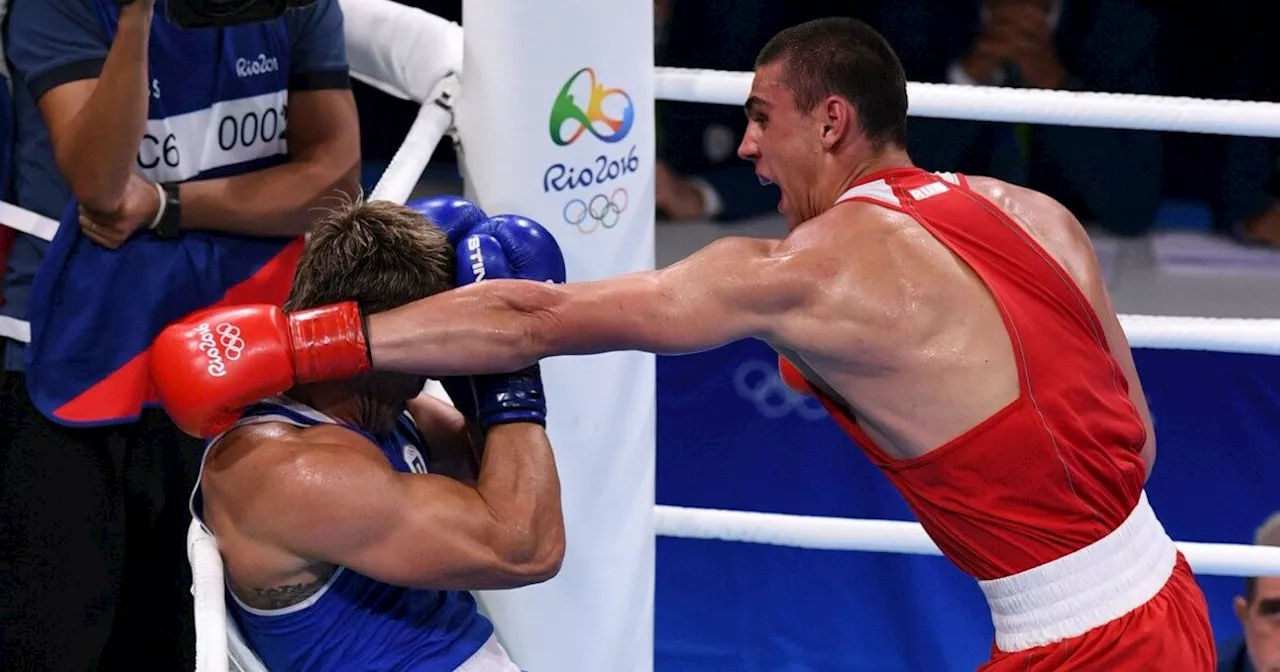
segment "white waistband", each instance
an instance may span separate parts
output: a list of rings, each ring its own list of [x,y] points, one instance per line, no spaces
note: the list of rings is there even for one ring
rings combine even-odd
[[[454,672],[521,672],[498,641],[495,635],[491,635],[482,647],[460,665]]]
[[[1121,525],[1102,539],[1061,558],[1011,576],[978,583],[989,603],[996,634],[996,645],[1001,651],[1010,652],[1028,649],[1077,636],[1122,616],[1147,602],[1161,590],[1171,575],[1176,561],[1176,547],[1153,512],[1144,492],[1135,508]]]

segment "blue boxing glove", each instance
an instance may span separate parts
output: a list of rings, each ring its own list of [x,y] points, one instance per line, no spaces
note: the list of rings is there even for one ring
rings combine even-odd
[[[466,237],[457,244],[457,282],[459,286],[484,280],[501,278],[533,280],[563,284],[567,279],[563,255],[555,239],[544,227],[530,219],[516,215],[505,214],[492,217],[474,226]]]
[[[501,215],[475,225],[457,246],[457,284],[461,286],[490,279],[517,279],[563,283],[566,276],[563,256],[553,236],[537,223],[516,215]],[[546,408],[539,366],[535,364],[515,373],[446,378],[440,381],[455,404],[467,417],[475,419],[483,430],[500,423],[534,422],[545,426]]]
[[[456,247],[476,226],[488,221],[486,214],[479,206],[461,197],[445,195],[421,199],[409,202],[407,206],[425,217],[445,233],[451,245]]]

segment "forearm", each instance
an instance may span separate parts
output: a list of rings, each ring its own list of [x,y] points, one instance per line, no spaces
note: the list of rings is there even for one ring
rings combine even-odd
[[[151,9],[145,2],[122,8],[115,38],[92,92],[79,110],[59,131],[60,137],[56,143],[58,165],[77,199],[88,209],[104,212],[115,211],[120,205],[145,130],[149,106],[148,55]]]
[[[494,544],[509,565],[511,575],[545,578],[557,571],[565,544],[559,480],[550,444],[542,427],[528,423],[496,425],[489,430],[476,487],[496,522],[496,533],[499,537]]]
[[[407,373],[434,377],[511,372],[531,365],[549,354],[547,334],[540,323],[560,300],[560,288],[547,284],[524,281],[490,280],[417,301],[389,311],[368,316],[368,343],[374,368],[381,371]]]
[[[188,182],[179,185],[182,214],[181,227],[193,230],[211,230],[255,236],[296,236],[305,234],[326,211],[344,200],[354,198],[360,191],[358,158],[333,158],[324,154],[311,158],[297,160],[260,171],[223,178]]]
[[[457,289],[369,317],[368,345],[375,370],[434,376],[513,372],[551,356],[582,355],[631,350],[662,354],[682,354],[697,352],[760,333],[768,318],[798,302],[788,294],[780,295],[776,287],[765,287],[759,292],[733,290],[733,297],[714,287],[707,287],[699,275],[730,273],[714,261],[689,263],[654,272],[640,272],[601,281],[558,285],[525,281],[491,280]],[[738,283],[736,275],[727,284]]]

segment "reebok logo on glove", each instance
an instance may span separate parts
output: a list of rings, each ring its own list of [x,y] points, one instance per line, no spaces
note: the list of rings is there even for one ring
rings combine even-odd
[[[468,255],[471,261],[471,268],[474,278],[471,282],[478,282],[485,279],[485,268],[480,239],[474,236],[470,236],[467,240]]]
[[[207,371],[211,377],[221,377],[227,374],[225,361],[237,361],[242,354],[246,344],[241,337],[241,331],[237,325],[229,323],[220,323],[212,331],[208,323],[201,323],[196,330],[199,334],[200,342],[199,348],[205,353],[209,360]]]

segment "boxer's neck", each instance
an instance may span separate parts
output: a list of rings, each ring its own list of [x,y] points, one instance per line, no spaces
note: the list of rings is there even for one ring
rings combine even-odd
[[[905,149],[891,144],[883,149],[867,155],[853,164],[841,183],[834,186],[835,196],[830,200],[831,204],[854,184],[862,181],[867,177],[890,169],[909,167],[914,165]]]
[[[822,182],[814,193],[813,211],[820,214],[835,206],[838,200],[851,186],[876,173],[896,168],[910,167],[914,165],[907,151],[903,148],[896,145],[890,145],[878,150],[854,151],[837,160],[829,170],[824,172]]]
[[[404,399],[392,399],[390,394],[378,394],[375,384],[370,381],[338,381],[297,385],[289,391],[288,396],[335,420],[358,427],[375,435],[386,434],[394,429],[396,419],[405,409]]]

